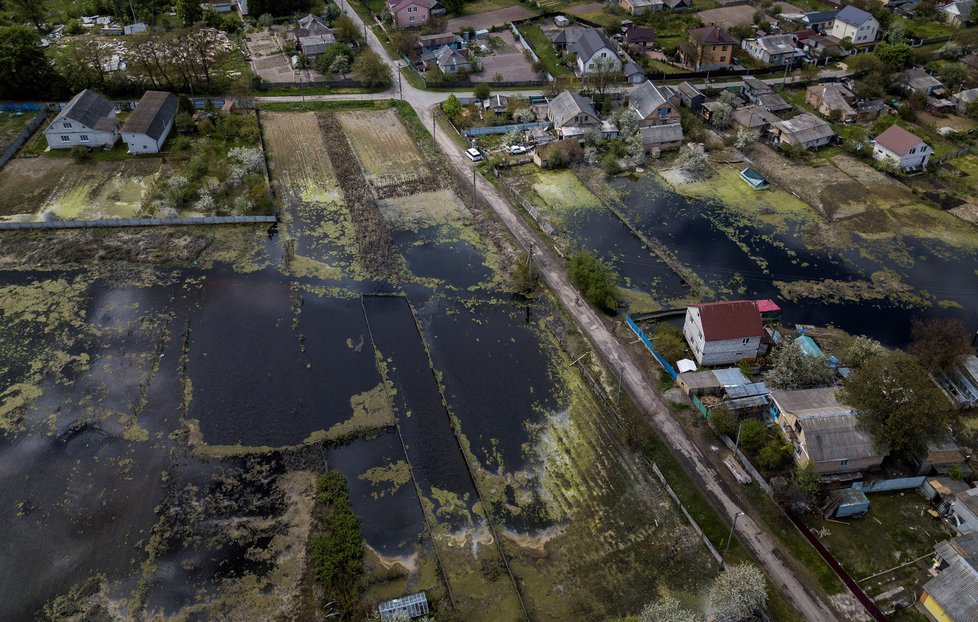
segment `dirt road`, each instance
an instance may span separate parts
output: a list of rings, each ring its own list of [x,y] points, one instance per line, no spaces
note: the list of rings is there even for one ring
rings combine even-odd
[[[673,418],[660,397],[653,389],[657,379],[650,378],[595,310],[584,303],[576,304],[579,294],[570,282],[563,263],[522,219],[515,209],[487,180],[478,175],[476,182],[478,198],[489,205],[524,249],[532,249],[541,273],[551,290],[573,318],[582,332],[611,368],[623,370],[623,384],[650,419],[659,435],[683,463],[689,474],[731,522],[742,509],[724,489],[717,474],[684,430]],[[737,533],[741,540],[765,568],[795,608],[810,622],[834,622],[836,618],[823,595],[813,592],[800,582],[791,569],[779,556],[774,539],[747,514],[737,521]],[[421,91],[402,81],[403,98],[411,104],[426,128],[432,125],[432,107],[444,99],[447,94]],[[436,133],[436,143],[462,179],[471,179],[473,164],[465,158],[460,147],[443,131]],[[394,88],[384,93],[367,96],[321,96],[306,99],[386,99],[400,95],[396,83]],[[371,30],[367,29],[368,43],[383,58],[387,58],[382,46]],[[363,23],[355,12],[348,11],[358,25]],[[290,98],[264,98],[280,101]],[[392,70],[397,71],[397,65],[391,62]]]

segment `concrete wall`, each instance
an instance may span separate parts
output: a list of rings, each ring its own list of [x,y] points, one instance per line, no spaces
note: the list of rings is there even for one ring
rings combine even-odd
[[[73,128],[51,127],[44,131],[45,137],[51,149],[69,149],[75,146],[82,146],[94,148],[114,146],[119,137],[118,132],[103,132],[81,128],[76,121]],[[64,141],[61,137],[67,137],[69,141]],[[87,141],[81,139],[87,137]]]

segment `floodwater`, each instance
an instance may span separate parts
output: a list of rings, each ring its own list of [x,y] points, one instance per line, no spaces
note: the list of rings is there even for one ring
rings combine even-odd
[[[774,281],[867,279],[875,271],[892,270],[916,290],[927,290],[938,300],[954,300],[962,309],[940,307],[936,303],[926,309],[907,308],[884,300],[828,303],[809,300],[782,303],[782,319],[787,324],[833,325],[854,334],[864,334],[892,346],[906,345],[911,322],[914,318],[945,317],[961,319],[968,327],[978,326],[978,257],[938,244],[904,237],[900,242],[913,260],[910,266],[888,260],[885,252],[873,252],[870,241],[862,248],[832,252],[810,249],[804,243],[801,231],[795,226],[782,233],[769,226],[747,225],[718,202],[689,200],[669,190],[651,174],[638,179],[616,178],[609,183],[620,195],[620,209],[629,220],[649,237],[661,241],[686,266],[694,271],[716,290],[728,293],[718,297],[781,298]],[[656,274],[669,270],[663,266],[649,266]]]

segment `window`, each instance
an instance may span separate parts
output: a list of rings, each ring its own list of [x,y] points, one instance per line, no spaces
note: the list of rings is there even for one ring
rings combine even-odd
[[[726,57],[727,56],[723,55],[719,57],[720,62],[724,62],[726,61]]]
[[[909,154],[915,154],[916,152],[916,148],[917,147],[913,148],[909,151]]]
[[[415,21],[415,17],[414,16],[410,16],[409,20],[410,22],[414,22]]]
[[[70,137],[66,135],[62,135],[60,138],[63,143],[67,143],[70,142]]]
[[[845,467],[848,465],[849,461],[848,459],[843,459],[842,461],[841,459],[839,466],[844,467]]]
[[[63,127],[67,129],[71,129],[72,127],[72,123],[68,122],[63,122]]]
[[[750,340],[749,336],[748,338],[743,338],[741,343],[745,345],[748,344]]]
[[[604,58],[608,55],[604,52],[602,52],[600,56],[603,58]]]
[[[83,142],[89,142],[89,135],[85,134],[81,134],[79,137],[80,141]]]

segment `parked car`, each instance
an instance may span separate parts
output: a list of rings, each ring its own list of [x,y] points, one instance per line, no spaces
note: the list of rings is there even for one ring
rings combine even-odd
[[[510,154],[516,155],[523,154],[527,153],[528,149],[522,145],[511,145],[508,149]]]
[[[476,162],[482,160],[482,155],[478,148],[473,147],[466,150],[466,155],[471,161]]]

